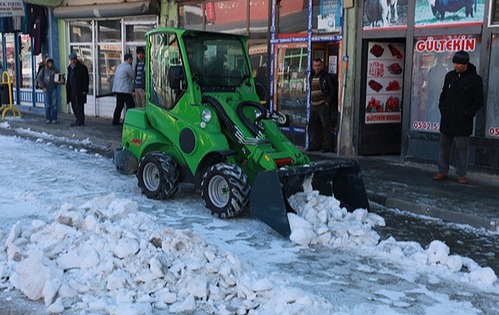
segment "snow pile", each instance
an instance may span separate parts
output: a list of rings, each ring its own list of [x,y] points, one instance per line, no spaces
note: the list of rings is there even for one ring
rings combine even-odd
[[[311,190],[305,182],[305,192],[300,192],[290,197],[289,202],[291,206],[297,213],[287,213],[291,229],[290,241],[302,246],[321,245],[333,247],[346,246],[360,246],[364,249],[371,249],[372,254],[387,256],[392,259],[398,261],[404,260],[410,262],[415,262],[419,265],[433,266],[451,274],[466,270],[470,273],[463,273],[462,281],[473,283],[481,287],[491,287],[497,282],[497,277],[494,271],[489,267],[481,267],[471,259],[457,255],[449,255],[450,249],[445,243],[435,240],[425,249],[419,244],[415,242],[399,242],[392,238],[379,242],[380,236],[376,231],[371,229],[375,226],[384,226],[385,222],[383,218],[373,213],[369,213],[366,209],[357,209],[350,213],[344,208],[340,208],[340,202],[332,196],[320,195],[318,191]]]
[[[150,215],[138,211],[136,203],[128,200],[118,199],[113,194],[94,199],[78,207],[68,204],[62,205],[53,222],[47,223],[35,219],[30,225],[24,226],[19,222],[12,226],[9,235],[0,238],[5,245],[0,251],[0,288],[17,288],[32,300],[43,299],[49,313],[59,313],[150,314],[155,310],[172,313],[237,314],[333,314],[333,306],[324,299],[294,288],[277,287],[267,279],[244,271],[241,263],[231,253],[222,253],[190,233],[157,226]]]
[[[352,212],[348,212],[345,208],[340,208],[340,202],[332,196],[328,196],[320,195],[318,191],[309,190],[292,195],[289,199],[290,205],[298,214],[288,213],[288,218],[292,232],[290,236],[291,241],[302,246],[306,246],[320,244],[335,247],[351,244],[360,245],[368,245],[373,246],[378,244],[380,236],[371,228],[376,225],[385,226],[384,219],[378,215],[369,212],[365,209],[358,209]]]
[[[471,259],[457,255],[449,255],[450,249],[445,243],[435,240],[430,243],[426,250],[419,244],[415,242],[399,242],[391,237],[390,238],[378,244],[377,249],[386,254],[393,259],[398,260],[404,259],[408,261],[414,262],[418,265],[433,266],[446,273],[456,273],[467,270],[470,273],[464,273],[462,279],[463,281],[472,283],[480,287],[486,288],[494,285],[497,281],[497,277],[494,271],[489,267],[481,267]]]

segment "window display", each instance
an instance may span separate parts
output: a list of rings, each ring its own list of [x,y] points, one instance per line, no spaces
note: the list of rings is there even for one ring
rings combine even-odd
[[[499,139],[499,90],[497,87],[497,83],[499,79],[499,34],[494,34],[492,37],[489,75],[489,83],[487,99],[486,118],[486,137],[490,138]]]
[[[366,89],[366,105],[365,124],[392,123],[401,123],[402,94],[404,55],[404,44],[391,42],[369,42],[368,66],[366,80],[367,84]]]
[[[467,51],[470,55],[470,60],[479,70],[479,56],[480,40],[475,37],[469,37],[465,35],[460,35],[456,36],[433,36],[420,38],[416,39],[414,55],[411,106],[411,129],[433,132],[439,132],[440,125],[440,112],[438,106],[439,99],[445,75],[449,71],[453,70],[452,57],[456,51],[463,50]]]

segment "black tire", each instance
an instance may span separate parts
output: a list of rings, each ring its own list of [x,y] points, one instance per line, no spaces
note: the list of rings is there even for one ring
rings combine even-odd
[[[224,163],[220,163],[210,166],[203,176],[201,184],[201,195],[207,208],[211,210],[212,214],[222,218],[230,218],[238,216],[248,208],[249,204],[249,193],[250,189],[247,176],[240,167],[232,164]]]
[[[158,152],[152,152],[146,154],[140,161],[137,174],[138,184],[143,194],[147,196],[148,198],[161,200],[171,198],[178,191],[179,173],[177,163],[171,156]]]

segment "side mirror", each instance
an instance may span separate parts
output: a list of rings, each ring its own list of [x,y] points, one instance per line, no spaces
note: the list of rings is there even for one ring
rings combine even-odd
[[[168,70],[168,77],[169,87],[174,90],[180,90],[181,88],[181,82],[183,78],[183,67],[181,66],[176,65],[174,66],[170,66]]]

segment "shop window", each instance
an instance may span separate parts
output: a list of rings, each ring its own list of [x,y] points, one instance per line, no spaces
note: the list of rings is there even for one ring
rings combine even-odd
[[[132,25],[126,25],[126,41],[129,42],[135,42],[139,41],[142,42],[145,40],[145,34],[155,26],[152,24],[134,24]]]
[[[306,85],[307,55],[307,50],[306,43],[298,43],[294,44],[284,45],[278,48],[277,59],[277,77],[276,98],[275,102],[278,106],[277,111],[290,115],[292,126],[297,127],[305,128],[307,120],[306,99]]]
[[[491,24],[494,25],[499,25],[499,0],[495,0],[494,2],[493,0],[491,11]]]
[[[92,46],[88,45],[82,45],[74,44],[70,46],[70,51],[71,53],[75,53],[78,57],[79,61],[83,63],[88,69],[89,75],[89,95],[93,95],[94,94],[93,87],[93,55]]]
[[[294,1],[280,1],[278,9],[279,13],[279,18],[278,31],[280,34],[287,33],[306,33],[308,26],[308,0],[296,0]]]
[[[115,45],[108,44],[106,45],[102,44],[97,46],[98,58],[98,70],[99,74],[96,79],[97,81],[97,94],[102,95],[111,93],[114,81],[115,73],[117,66],[122,62],[122,58],[121,45],[113,44]]]
[[[91,21],[72,21],[69,23],[69,27],[70,41],[73,42],[92,42],[92,25]]]
[[[490,60],[489,79],[488,81],[489,83],[487,99],[486,118],[486,137],[490,138],[499,139],[499,90],[497,87],[497,83],[499,80],[499,35],[495,33],[492,37],[492,43]]]
[[[98,41],[101,42],[121,42],[121,38],[122,33],[121,28],[121,21],[119,20],[105,20],[103,21],[99,21],[98,24]]]
[[[184,80],[177,81],[178,84],[174,84],[172,79],[181,79],[183,71],[178,42],[175,34],[162,33],[151,35],[150,40],[151,45],[150,54],[149,82],[150,94],[150,99],[153,104],[169,109],[173,108],[187,87]]]
[[[190,4],[188,5],[179,5],[178,13],[179,17],[178,23],[180,28],[197,30],[203,30],[204,4]]]
[[[452,58],[455,52],[457,50],[466,50],[470,55],[470,60],[479,70],[480,39],[475,37],[466,37],[466,35],[460,35],[456,36],[436,36],[416,38],[415,50],[414,55],[412,88],[411,97],[411,129],[421,131],[433,132],[438,133],[440,126],[440,112],[438,106],[439,99],[443,84],[445,75],[448,71],[453,70]],[[456,50],[448,50],[447,47],[456,47]]]

